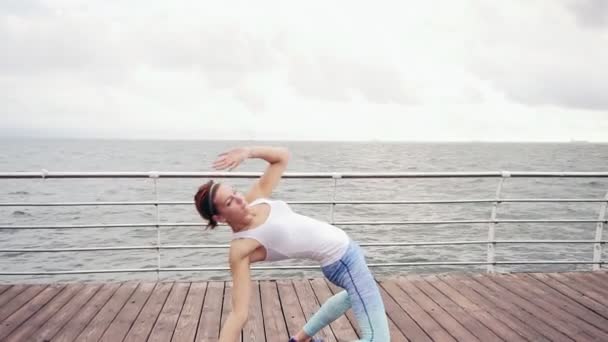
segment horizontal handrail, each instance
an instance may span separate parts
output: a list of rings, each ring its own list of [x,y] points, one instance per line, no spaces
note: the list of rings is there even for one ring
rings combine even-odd
[[[328,205],[332,204],[341,205],[360,205],[358,204],[373,205],[402,204],[451,204],[484,203],[492,203],[496,202],[503,203],[534,203],[538,202],[543,203],[598,203],[605,202],[605,199],[591,198],[566,198],[562,199],[538,198],[518,198],[508,199],[475,199],[453,200],[376,200],[358,201],[354,200],[318,201],[286,201],[286,203],[294,205]],[[134,205],[193,205],[193,201],[128,201],[122,202],[118,201],[104,202],[96,202],[91,202],[8,202],[0,203],[0,207],[26,207],[49,206],[111,206]]]
[[[429,225],[490,224],[489,235],[486,240],[454,241],[388,242],[360,242],[362,247],[444,246],[453,245],[488,245],[488,260],[410,262],[371,263],[369,267],[487,265],[489,272],[493,272],[496,265],[569,264],[582,264],[599,266],[607,263],[601,260],[601,249],[608,241],[601,237],[602,228],[608,221],[602,214],[598,219],[571,218],[531,219],[497,219],[494,214],[488,219],[419,220],[339,221],[334,220],[334,207],[338,205],[477,204],[493,204],[494,208],[500,203],[602,203],[606,206],[607,198],[500,198],[501,187],[506,178],[608,178],[608,172],[537,172],[515,171],[494,171],[490,172],[294,172],[284,174],[283,178],[314,179],[333,179],[333,200],[287,200],[288,204],[307,205],[331,205],[329,223],[339,226],[370,225]],[[152,272],[229,271],[229,267],[198,267],[184,268],[161,267],[161,250],[220,248],[229,249],[229,244],[163,245],[160,239],[160,227],[204,227],[204,222],[160,222],[159,210],[160,206],[193,205],[192,201],[167,200],[159,201],[156,182],[161,178],[258,178],[262,172],[161,172],[157,171],[135,172],[51,172],[44,170],[38,172],[0,172],[0,179],[45,179],[136,178],[153,180],[155,200],[149,201],[18,202],[14,201],[0,203],[0,207],[123,206],[155,206],[156,222],[130,223],[31,225],[12,225],[0,222],[0,230],[39,229],[143,228],[157,229],[157,241],[152,245],[74,247],[60,248],[0,248],[0,253],[42,253],[151,250],[157,252],[157,262],[151,267],[90,270],[60,270],[21,272],[0,272],[0,275],[42,275],[108,273]],[[399,200],[336,200],[336,185],[339,179],[396,179],[401,178],[500,178],[495,198]],[[549,223],[553,224],[596,223],[598,232],[595,239],[565,240],[496,240],[493,231],[495,225],[506,223]],[[594,244],[594,257],[592,261],[578,260],[539,260],[495,261],[494,246],[498,244]],[[282,266],[254,266],[251,270],[274,270],[319,269],[318,265],[286,265]]]
[[[338,226],[363,225],[416,225],[439,224],[447,224],[451,225],[456,224],[512,223],[607,223],[608,220],[588,219],[558,219],[554,220],[550,219],[511,219],[489,220],[442,220],[420,221],[347,221],[329,222]],[[144,228],[167,227],[202,227],[203,223],[117,223],[115,224],[93,224],[71,225],[0,225],[0,229],[84,229],[107,228]]]
[[[0,253],[38,253],[61,252],[77,252],[100,251],[148,250],[155,250],[159,249],[163,250],[178,249],[226,249],[231,246],[227,244],[207,244],[203,245],[162,245],[158,246],[154,245],[142,246],[116,246],[118,247],[108,246],[72,248],[18,248],[0,249]],[[367,247],[387,247],[420,246],[466,245],[478,245],[490,243],[505,244],[529,244],[533,243],[542,244],[583,244],[608,243],[608,239],[599,241],[593,240],[548,240],[497,240],[489,241],[485,240],[469,241],[451,241],[421,242],[404,242],[384,243],[380,242],[364,243],[359,243],[360,246]]]
[[[78,270],[45,271],[37,272],[0,272],[0,275],[9,276],[38,275],[58,275],[81,274],[106,273],[129,273],[152,272],[181,272],[204,271],[230,271],[230,267],[193,267],[191,268],[145,268],[123,269]],[[456,266],[479,265],[486,265],[491,264],[486,261],[466,261],[462,262],[415,262],[393,263],[370,263],[367,267],[391,267],[414,266]],[[608,262],[579,261],[575,260],[552,260],[548,261],[540,260],[533,260],[529,261],[497,261],[492,264],[499,265],[511,265],[534,264],[583,264],[587,265],[598,264],[605,264]],[[320,269],[320,265],[284,265],[282,266],[251,266],[251,270],[292,270],[301,269]]]
[[[556,172],[552,171],[544,172],[514,171],[491,171],[489,172],[286,172],[282,178],[300,178],[309,179],[322,178],[326,179],[339,178],[422,178],[467,178],[522,177],[552,177],[608,177],[608,172]],[[197,178],[204,177],[227,178],[258,178],[262,172],[161,172],[157,171],[135,172],[52,172],[43,170],[38,172],[0,172],[0,179],[30,178]]]

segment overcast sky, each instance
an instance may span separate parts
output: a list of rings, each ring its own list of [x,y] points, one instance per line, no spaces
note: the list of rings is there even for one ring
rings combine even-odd
[[[302,1],[66,0],[1,0],[0,7],[0,135],[4,136],[35,136],[174,139],[413,140],[450,141],[484,140],[495,141],[561,141],[576,140],[608,141],[608,0],[521,0],[499,1],[472,0],[364,1]]]

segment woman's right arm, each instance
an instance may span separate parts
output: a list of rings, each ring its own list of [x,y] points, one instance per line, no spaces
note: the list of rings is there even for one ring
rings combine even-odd
[[[251,202],[256,199],[262,197],[269,197],[272,192],[279,182],[287,166],[290,156],[288,149],[283,147],[260,146],[237,148],[221,154],[217,160],[213,164],[214,168],[221,170],[226,169],[231,170],[238,166],[243,161],[248,158],[257,158],[262,159],[269,163],[266,169],[262,175],[254,184],[246,195],[247,202]]]
[[[229,257],[230,267],[233,279],[232,298],[232,309],[221,330],[219,342],[234,342],[238,340],[241,331],[247,320],[248,315],[250,292],[251,294],[250,263],[249,256],[251,248],[246,240],[237,240],[232,242]]]

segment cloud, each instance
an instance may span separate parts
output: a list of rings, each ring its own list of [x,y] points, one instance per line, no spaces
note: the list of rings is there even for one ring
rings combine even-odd
[[[413,89],[408,89],[398,68],[386,65],[360,64],[327,56],[309,59],[297,57],[290,62],[289,84],[293,86],[300,95],[333,101],[350,101],[352,96],[360,95],[369,102],[381,104],[396,103],[405,105],[418,103]]]
[[[356,139],[409,139],[428,140],[531,137],[548,138],[578,136],[577,130],[594,137],[602,136],[599,129],[590,133],[589,121],[599,127],[606,122],[587,112],[605,114],[608,104],[602,90],[608,89],[608,45],[606,31],[596,25],[592,30],[577,23],[574,10],[555,1],[516,1],[499,3],[474,0],[455,2],[446,0],[368,3],[310,1],[292,4],[271,0],[236,3],[145,0],[117,1],[40,0],[0,2],[0,113],[3,117],[0,127],[24,127],[63,134],[69,131],[90,136],[243,138]],[[567,127],[548,137],[541,122],[529,119],[536,114],[545,118],[555,116]],[[500,128],[482,128],[500,121]]]
[[[581,26],[596,29],[601,29],[608,26],[608,2],[604,0],[572,0],[567,4],[567,8],[575,15],[577,21]]]
[[[468,68],[481,79],[490,82],[493,86],[515,102],[532,105],[549,105],[577,109],[584,109],[604,111],[608,109],[608,98],[605,91],[608,87],[608,34],[604,31],[587,31],[580,28],[569,20],[568,13],[563,12],[559,4],[546,2],[541,6],[516,7],[510,8],[505,4],[492,7],[485,5],[479,7],[484,19],[476,32],[480,32],[480,43],[471,44],[471,58]]]
[[[7,15],[18,15],[20,16],[45,14],[50,12],[50,9],[46,6],[39,0],[3,0],[0,4],[0,13]]]

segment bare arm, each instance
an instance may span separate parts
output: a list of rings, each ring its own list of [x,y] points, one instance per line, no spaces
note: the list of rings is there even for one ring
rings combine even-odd
[[[251,158],[259,158],[263,159],[269,163],[265,171],[258,181],[254,184],[246,196],[246,199],[250,202],[261,197],[268,197],[278,184],[287,166],[289,159],[289,152],[286,148],[270,147],[259,147],[251,149]]]
[[[258,158],[267,161],[269,164],[263,174],[254,184],[246,195],[247,202],[250,202],[258,198],[269,196],[278,184],[287,166],[289,158],[289,151],[284,147],[254,146],[256,147],[251,147],[235,149],[221,155],[219,159],[214,164],[215,169],[223,169],[228,168],[230,171],[240,164],[245,158]]]
[[[248,315],[249,301],[251,289],[250,270],[250,263],[248,249],[246,245],[236,242],[231,246],[229,258],[233,281],[232,296],[232,309],[221,330],[220,335],[219,342],[232,342],[237,341],[244,326],[247,320]]]

